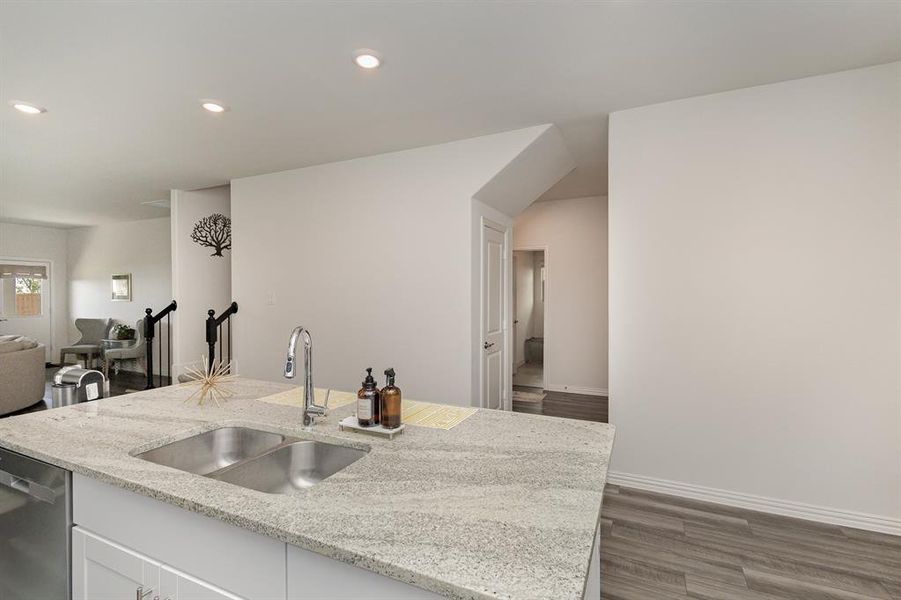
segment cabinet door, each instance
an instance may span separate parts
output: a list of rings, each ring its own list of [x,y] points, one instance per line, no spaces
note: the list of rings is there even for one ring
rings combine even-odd
[[[73,600],[151,600],[157,592],[159,585],[159,564],[135,552],[75,527],[73,531]]]
[[[165,565],[160,567],[160,600],[241,600],[240,597]]]

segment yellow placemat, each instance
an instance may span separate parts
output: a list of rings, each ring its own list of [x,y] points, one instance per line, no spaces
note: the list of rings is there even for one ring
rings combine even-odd
[[[264,402],[291,406],[302,407],[304,399],[304,391],[302,387],[295,388],[258,399]],[[356,401],[356,394],[331,390],[328,396],[328,401],[327,408],[332,409],[341,407]],[[315,403],[322,404],[326,398],[326,390],[319,388],[314,389]]]
[[[409,425],[419,426],[445,430],[451,429],[477,412],[478,408],[461,407],[408,400],[402,400],[402,422]]]
[[[477,408],[455,406],[423,402],[411,400],[402,400],[402,422],[409,425],[446,430],[451,429],[477,412]],[[299,407],[303,406],[304,391],[302,386],[258,399],[268,403]],[[327,408],[333,409],[348,405],[356,401],[357,397],[354,393],[331,390],[329,394]],[[316,388],[314,396],[317,404],[322,404],[326,397],[326,389]]]

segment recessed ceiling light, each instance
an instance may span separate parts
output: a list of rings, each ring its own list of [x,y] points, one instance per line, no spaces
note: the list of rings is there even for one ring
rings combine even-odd
[[[32,115],[38,114],[46,112],[46,109],[26,102],[18,101],[11,101],[10,105],[21,112]]]
[[[209,100],[204,100],[201,105],[204,109],[210,112],[217,113],[227,112],[229,108],[223,104],[217,101]]]
[[[374,69],[379,67],[381,63],[381,58],[375,51],[368,49],[359,49],[354,54],[354,62],[360,67],[364,69]]]

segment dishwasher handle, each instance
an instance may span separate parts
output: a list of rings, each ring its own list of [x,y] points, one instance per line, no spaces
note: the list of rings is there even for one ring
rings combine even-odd
[[[19,477],[1,469],[0,470],[0,484],[27,495],[37,500],[51,504],[55,503],[56,495],[52,489],[25,478]]]

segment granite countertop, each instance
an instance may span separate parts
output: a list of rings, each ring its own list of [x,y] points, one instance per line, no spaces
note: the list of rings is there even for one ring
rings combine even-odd
[[[93,478],[457,599],[487,598],[575,600],[583,597],[615,429],[605,424],[482,409],[449,431],[410,426],[393,441],[338,429],[338,421],[353,413],[353,404],[333,410],[310,431],[302,429],[300,408],[257,401],[294,386],[240,378],[231,387],[236,394],[220,406],[183,402],[197,387],[173,386],[0,420],[0,446]],[[291,495],[270,495],[137,459],[133,454],[227,424],[248,426],[301,438],[335,442],[369,449],[367,456],[311,488]]]

